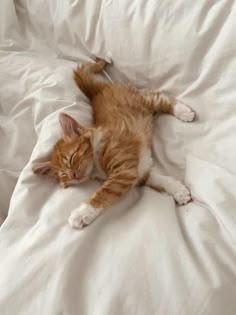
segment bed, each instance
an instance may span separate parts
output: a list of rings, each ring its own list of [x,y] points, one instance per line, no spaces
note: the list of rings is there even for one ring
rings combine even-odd
[[[232,0],[213,1],[101,0],[70,0],[62,1],[1,0],[0,16],[0,223],[0,315],[201,315],[236,315],[236,89],[236,47],[235,43],[236,5]],[[31,170],[33,163],[47,158],[53,145],[61,134],[58,118],[60,112],[67,112],[85,126],[92,125],[91,109],[88,100],[73,82],[72,70],[81,62],[92,61],[96,57],[114,61],[103,74],[104,80],[130,82],[141,88],[158,88],[173,95],[191,107],[196,113],[197,119],[192,123],[184,123],[167,114],[155,117],[155,128],[153,136],[153,149],[156,163],[161,173],[171,175],[185,182],[191,190],[193,201],[184,206],[177,206],[172,197],[144,187],[134,189],[85,230],[72,230],[67,221],[69,214],[99,185],[95,180],[64,190],[52,180],[34,175]]]

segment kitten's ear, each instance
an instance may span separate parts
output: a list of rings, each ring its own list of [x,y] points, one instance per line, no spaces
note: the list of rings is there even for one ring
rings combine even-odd
[[[32,169],[35,174],[44,175],[48,174],[51,170],[51,163],[50,161],[46,161],[46,162],[37,163],[33,165]]]
[[[80,137],[81,133],[86,129],[83,127],[76,121],[70,116],[64,113],[61,113],[59,117],[59,120],[65,137],[66,136],[70,136],[68,137],[75,136],[75,135]]]

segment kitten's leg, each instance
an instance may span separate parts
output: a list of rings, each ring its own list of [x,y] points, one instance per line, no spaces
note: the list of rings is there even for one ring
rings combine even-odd
[[[159,191],[164,191],[169,194],[173,196],[176,201],[179,205],[183,205],[187,203],[191,200],[191,196],[190,192],[186,186],[179,181],[169,176],[160,175],[155,168],[152,168],[148,179],[146,183],[146,185],[147,185]]]
[[[88,225],[98,217],[102,213],[104,209],[112,205],[116,199],[120,197],[128,191],[132,187],[136,184],[137,179],[136,172],[135,171],[127,173],[119,173],[115,175],[110,178],[95,192],[93,196],[84,203],[77,209],[72,212],[68,221],[73,228],[83,229],[82,228]]]
[[[195,114],[189,107],[178,100],[165,94],[160,92],[157,90],[153,90],[149,91],[144,89],[140,90],[140,91],[146,102],[146,105],[154,112],[160,112],[173,114],[174,116],[183,121],[192,121],[194,118]]]

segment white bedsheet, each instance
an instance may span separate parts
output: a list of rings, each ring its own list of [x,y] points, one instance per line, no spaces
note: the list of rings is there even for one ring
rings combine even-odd
[[[0,315],[236,315],[236,75],[236,3],[232,0],[213,1],[171,0],[162,1],[152,0],[89,0],[44,1],[22,0],[1,0],[0,7],[0,216],[2,221],[6,218],[0,229]],[[99,185],[92,181],[81,186],[64,190],[52,181],[38,177],[31,172],[32,163],[46,158],[53,144],[60,136],[58,112],[66,111],[87,127],[91,122],[91,109],[85,96],[78,90],[73,81],[72,70],[79,62],[91,60],[96,56],[114,60],[113,66],[108,67],[107,76],[114,80],[129,80],[138,86],[157,87],[174,95],[194,109],[198,119],[193,123],[185,124],[170,116],[164,115],[158,117],[153,138],[155,156],[161,171],[185,181],[192,193],[193,202],[178,208],[171,197],[156,192],[146,187],[134,190],[87,228],[81,231],[72,230],[67,222],[68,215]]]

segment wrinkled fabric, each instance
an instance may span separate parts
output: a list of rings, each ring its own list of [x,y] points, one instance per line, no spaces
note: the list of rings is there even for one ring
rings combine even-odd
[[[235,86],[236,66],[236,46],[234,41],[236,25],[236,6],[233,0],[214,1],[170,0],[163,1],[149,0],[89,0],[44,1],[22,0],[2,0],[0,14],[0,214],[2,224],[0,228],[0,315],[164,315],[236,315],[236,150],[236,90]],[[161,173],[171,175],[185,182],[192,192],[193,201],[185,206],[177,206],[170,196],[158,193],[147,187],[134,189],[87,228],[81,231],[72,230],[67,221],[70,212],[80,205],[99,185],[93,181],[64,190],[53,181],[32,174],[31,167],[34,162],[47,159],[53,144],[62,135],[57,116],[62,111],[67,112],[85,126],[90,126],[92,122],[91,110],[88,100],[78,89],[73,81],[72,70],[78,63],[94,60],[96,56],[113,61],[104,74],[107,80],[129,82],[141,87],[158,88],[175,96],[188,105],[196,112],[197,118],[193,123],[183,123],[172,116],[161,115],[156,118],[153,139],[153,154]]]

